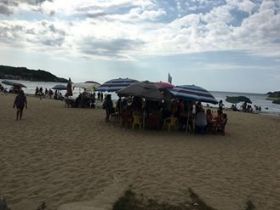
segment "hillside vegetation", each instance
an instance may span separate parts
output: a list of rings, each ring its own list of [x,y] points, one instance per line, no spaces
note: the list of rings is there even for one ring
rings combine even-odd
[[[0,65],[0,79],[9,79],[20,80],[37,81],[56,82],[67,82],[67,80],[66,79],[57,77],[49,72],[42,70],[32,70],[25,67],[16,67],[6,66]]]

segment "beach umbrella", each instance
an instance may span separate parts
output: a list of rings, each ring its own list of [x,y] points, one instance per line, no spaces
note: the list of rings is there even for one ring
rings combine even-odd
[[[170,89],[175,87],[175,86],[167,82],[165,82],[159,81],[161,82],[156,82],[154,83],[155,85],[158,89],[163,89],[161,90],[166,89]]]
[[[120,79],[116,79],[110,80],[106,82],[99,87],[98,87],[96,91],[103,92],[115,92],[124,88],[128,86],[133,83],[137,82],[139,81],[127,78],[118,78]]]
[[[3,83],[3,84],[12,86],[20,88],[26,88],[26,86],[20,83],[18,83],[10,81],[5,80],[1,82]]]
[[[134,83],[125,88],[121,89],[122,90],[117,91],[117,94],[122,97],[123,96],[135,96],[144,98],[150,100],[162,100],[163,98],[163,96],[158,87],[154,83],[147,81],[143,81],[145,82],[140,82]]]
[[[56,86],[52,87],[52,89],[57,90],[67,90],[67,87],[64,85],[54,85]]]
[[[174,88],[166,90],[174,97],[179,98],[180,98],[187,101],[197,101],[209,103],[216,104],[218,103],[214,96],[205,89],[201,87],[193,85],[185,85],[181,86],[175,86]]]
[[[252,102],[248,97],[244,96],[226,96],[226,100],[227,102],[236,104],[242,102],[250,103],[251,104]]]
[[[85,89],[87,91],[92,91],[97,89],[95,88],[97,88],[101,85],[97,82],[91,81],[85,81],[87,82],[75,83],[74,82],[74,87]]]

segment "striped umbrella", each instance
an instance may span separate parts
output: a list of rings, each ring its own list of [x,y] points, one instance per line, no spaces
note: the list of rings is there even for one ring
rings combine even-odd
[[[98,87],[96,91],[103,92],[115,92],[124,88],[128,86],[133,83],[137,82],[139,81],[127,78],[120,78],[118,79],[114,79],[106,82],[99,87]]]
[[[67,90],[67,89],[66,85],[62,85],[58,84],[60,85],[54,85],[56,86],[52,87],[52,89],[57,90]]]
[[[185,85],[181,86],[177,86],[172,89],[167,90],[175,97],[181,98],[188,101],[197,101],[211,103],[215,104],[219,103],[217,101],[212,94],[211,94],[205,89],[198,86],[192,85]]]

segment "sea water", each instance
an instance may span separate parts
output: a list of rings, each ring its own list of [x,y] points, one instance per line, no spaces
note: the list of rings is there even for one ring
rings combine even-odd
[[[232,104],[227,102],[226,101],[226,97],[229,96],[245,96],[249,98],[252,102],[252,106],[254,109],[254,105],[262,107],[261,108],[263,113],[271,114],[276,115],[280,115],[280,105],[276,104],[273,104],[271,100],[266,100],[267,96],[266,94],[256,93],[246,93],[228,92],[214,91],[210,91],[211,94],[219,101],[219,100],[223,100],[223,102],[226,108],[230,108]],[[37,86],[39,88],[42,87],[44,91],[46,88],[49,89],[59,84],[66,85],[66,83],[52,82],[37,82],[33,81],[13,80],[8,80],[15,82],[20,83],[26,86],[26,88],[22,88],[26,94],[34,94]],[[84,90],[79,89],[74,89],[73,93],[76,97]],[[112,92],[112,97],[114,101],[118,98],[116,94]],[[240,109],[242,103],[238,103],[236,107]],[[1,83],[5,88],[9,89],[11,87],[5,85]],[[63,95],[67,92],[65,91],[61,91],[62,95]],[[217,105],[209,105],[212,106],[217,107]],[[0,78],[0,82],[4,81]]]

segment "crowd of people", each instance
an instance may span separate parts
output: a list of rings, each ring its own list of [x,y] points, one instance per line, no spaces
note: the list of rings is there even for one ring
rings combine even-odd
[[[36,87],[35,92],[35,96],[41,97],[39,98],[42,99],[44,97],[49,97],[51,99],[63,100],[64,98],[62,94],[62,93],[57,90],[53,91],[54,90],[45,88],[45,90],[41,87]]]
[[[80,93],[77,98],[71,98],[67,97],[64,99],[67,107],[76,108],[95,108],[95,93],[90,93],[85,91],[81,93]]]
[[[210,109],[205,110],[200,102],[195,103],[193,102],[187,102],[180,99],[165,100],[160,102],[156,101],[142,100],[144,99],[138,97],[128,98],[119,98],[114,108],[111,95],[107,95],[103,104],[103,108],[106,112],[105,120],[108,122],[113,114],[119,117],[122,125],[128,127],[142,127],[154,129],[166,129],[170,130],[173,129],[182,131],[186,131],[190,133],[196,133],[200,134],[221,132],[224,133],[226,122],[227,124],[227,114],[223,113],[222,105],[218,110],[215,117]]]
[[[234,111],[241,111],[245,112],[252,113],[255,111],[257,112],[261,112],[262,110],[261,106],[254,105],[254,109],[252,105],[248,104],[246,103],[248,102],[243,102],[242,106],[241,104],[241,109],[239,110],[234,103],[233,105],[232,103],[231,109]]]
[[[205,110],[201,103],[188,102],[181,99],[176,99],[157,101],[145,100],[139,97],[129,97],[119,98],[115,107],[110,94],[106,95],[99,92],[96,99],[103,103],[103,108],[106,112],[105,121],[109,122],[113,115],[120,119],[122,125],[126,127],[138,127],[154,129],[160,129],[177,130],[200,134],[220,132],[224,133],[224,129],[227,122],[227,115],[223,111],[223,105],[221,100],[219,103],[219,108],[215,116],[213,115],[213,111],[210,109]],[[52,98],[57,99],[64,99],[66,103],[72,107],[83,108],[95,108],[96,97],[95,93],[89,93],[85,91],[79,94],[78,98],[64,97],[57,89],[54,93],[52,89],[35,87],[35,96]],[[22,118],[23,108],[27,106],[27,101],[23,90],[19,90],[13,105],[17,110],[16,120],[17,120]]]

